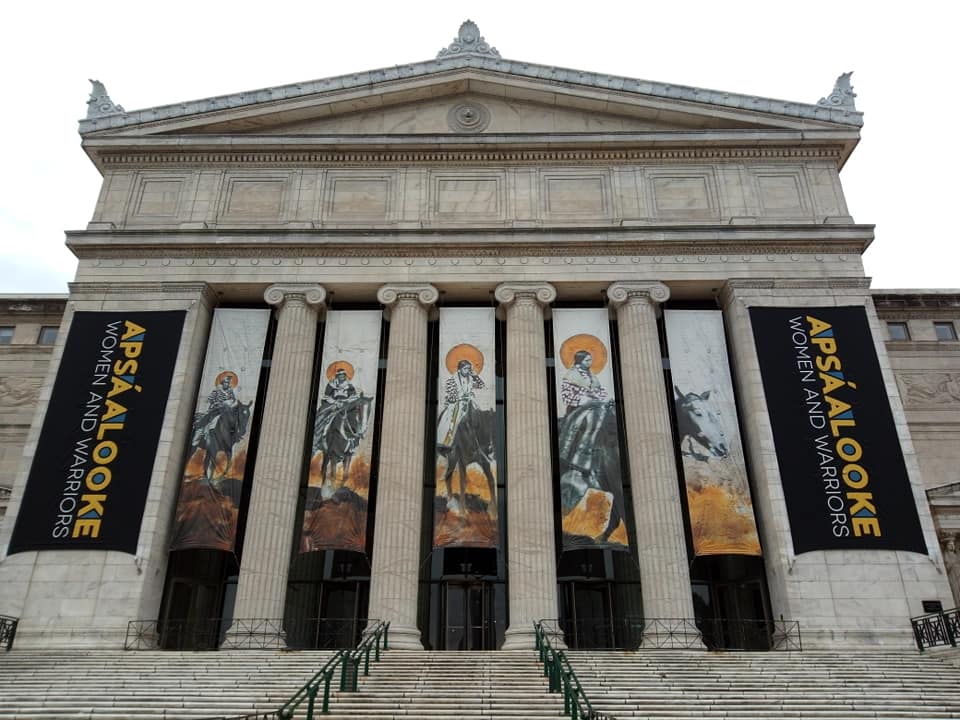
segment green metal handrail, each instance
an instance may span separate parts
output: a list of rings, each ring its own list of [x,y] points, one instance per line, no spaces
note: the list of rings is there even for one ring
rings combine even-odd
[[[282,720],[293,718],[295,712],[305,699],[307,703],[306,720],[313,720],[314,716],[316,700],[322,684],[323,692],[320,713],[325,714],[329,713],[330,690],[331,682],[339,667],[340,674],[339,691],[357,691],[360,662],[364,662],[363,675],[369,675],[370,655],[373,651],[375,661],[379,661],[381,649],[387,650],[389,623],[380,621],[372,630],[367,631],[366,637],[355,650],[338,650],[319,671],[286,703],[276,712],[276,716]]]
[[[539,654],[539,660],[544,664],[544,674],[548,679],[550,692],[562,692],[564,700],[564,714],[575,720],[593,720],[604,716],[594,710],[563,651],[553,648],[541,621],[534,624],[537,650]]]
[[[347,650],[338,650],[316,674],[302,687],[295,693],[293,697],[278,710],[276,716],[282,719],[293,718],[296,709],[307,699],[307,720],[312,720],[314,715],[315,703],[321,684],[323,685],[322,707],[321,712],[325,714],[329,712],[330,685],[338,666],[344,663],[349,654]]]
[[[383,650],[389,649],[388,642],[388,633],[390,623],[381,621],[373,629],[366,632],[366,636],[356,649],[348,651],[343,663],[341,673],[340,690],[356,692],[358,687],[360,663],[363,662],[363,675],[368,677],[370,666],[370,656],[373,651],[375,663],[380,661],[381,645]]]

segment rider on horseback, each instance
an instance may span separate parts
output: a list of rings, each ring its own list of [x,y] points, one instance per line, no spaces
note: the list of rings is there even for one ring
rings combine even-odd
[[[227,409],[237,407],[238,401],[233,388],[238,384],[237,375],[229,370],[219,374],[216,380],[217,386],[212,390],[207,399],[208,408],[205,412],[196,414],[194,419],[192,443],[193,447],[205,445],[211,431],[217,425],[223,412]]]
[[[441,412],[438,421],[437,444],[441,453],[448,450],[453,443],[457,430],[463,419],[471,410],[479,410],[475,398],[474,391],[485,387],[483,380],[473,372],[473,363],[467,359],[461,359],[457,367],[457,373],[447,378],[444,387],[444,398],[445,406]]]
[[[321,403],[315,418],[315,439],[323,438],[338,412],[342,409],[345,403],[358,395],[358,391],[348,377],[345,367],[340,366],[335,370],[334,375],[327,383]],[[360,438],[353,439],[354,447],[348,449],[352,452]]]

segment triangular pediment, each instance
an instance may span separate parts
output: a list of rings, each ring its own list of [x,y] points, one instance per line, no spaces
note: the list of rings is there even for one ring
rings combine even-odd
[[[860,125],[859,113],[842,112],[836,109],[560,69],[470,56],[463,56],[393,68],[88,119],[80,123],[84,137],[190,135],[288,135],[531,134],[617,132],[629,133],[719,130],[852,130]],[[473,111],[480,113],[483,127],[476,126]]]

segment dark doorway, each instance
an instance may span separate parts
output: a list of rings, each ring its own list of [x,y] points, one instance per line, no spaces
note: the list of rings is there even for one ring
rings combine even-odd
[[[703,635],[704,642],[709,648],[724,649],[764,650],[771,648],[773,629],[764,579],[762,558],[739,556],[698,557],[694,564],[693,596],[697,623]]]
[[[157,628],[160,647],[166,649],[201,650],[216,649],[229,625],[234,591],[236,586],[236,562],[231,553],[208,550],[187,550],[171,552],[168,567],[168,575]]]
[[[356,647],[367,624],[366,616],[369,596],[369,567],[365,557],[345,550],[296,554],[293,560],[285,605],[284,628],[288,647],[299,649],[335,649]]]
[[[495,635],[493,631],[491,597],[490,584],[482,581],[449,581],[444,584],[444,627],[443,638],[445,650],[490,650],[495,648]]]
[[[562,598],[565,640],[569,647],[579,649],[606,649],[615,647],[613,614],[610,583],[601,581],[570,581],[562,584],[563,591]]]

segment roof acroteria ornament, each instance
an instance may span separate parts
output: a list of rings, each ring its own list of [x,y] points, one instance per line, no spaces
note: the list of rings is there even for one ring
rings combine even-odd
[[[833,92],[826,97],[819,100],[818,105],[830,107],[836,107],[852,111],[856,111],[855,100],[856,95],[853,91],[852,85],[850,79],[853,71],[841,74],[837,79]]]
[[[439,58],[465,54],[474,54],[485,55],[499,58],[500,54],[496,49],[489,45],[481,35],[478,26],[472,21],[468,19],[459,28],[458,35],[449,46],[440,50],[437,56]]]
[[[98,80],[88,80],[92,85],[90,97],[87,102],[88,106],[87,119],[122,113],[124,112],[123,107],[114,103],[110,98],[103,84]]]

